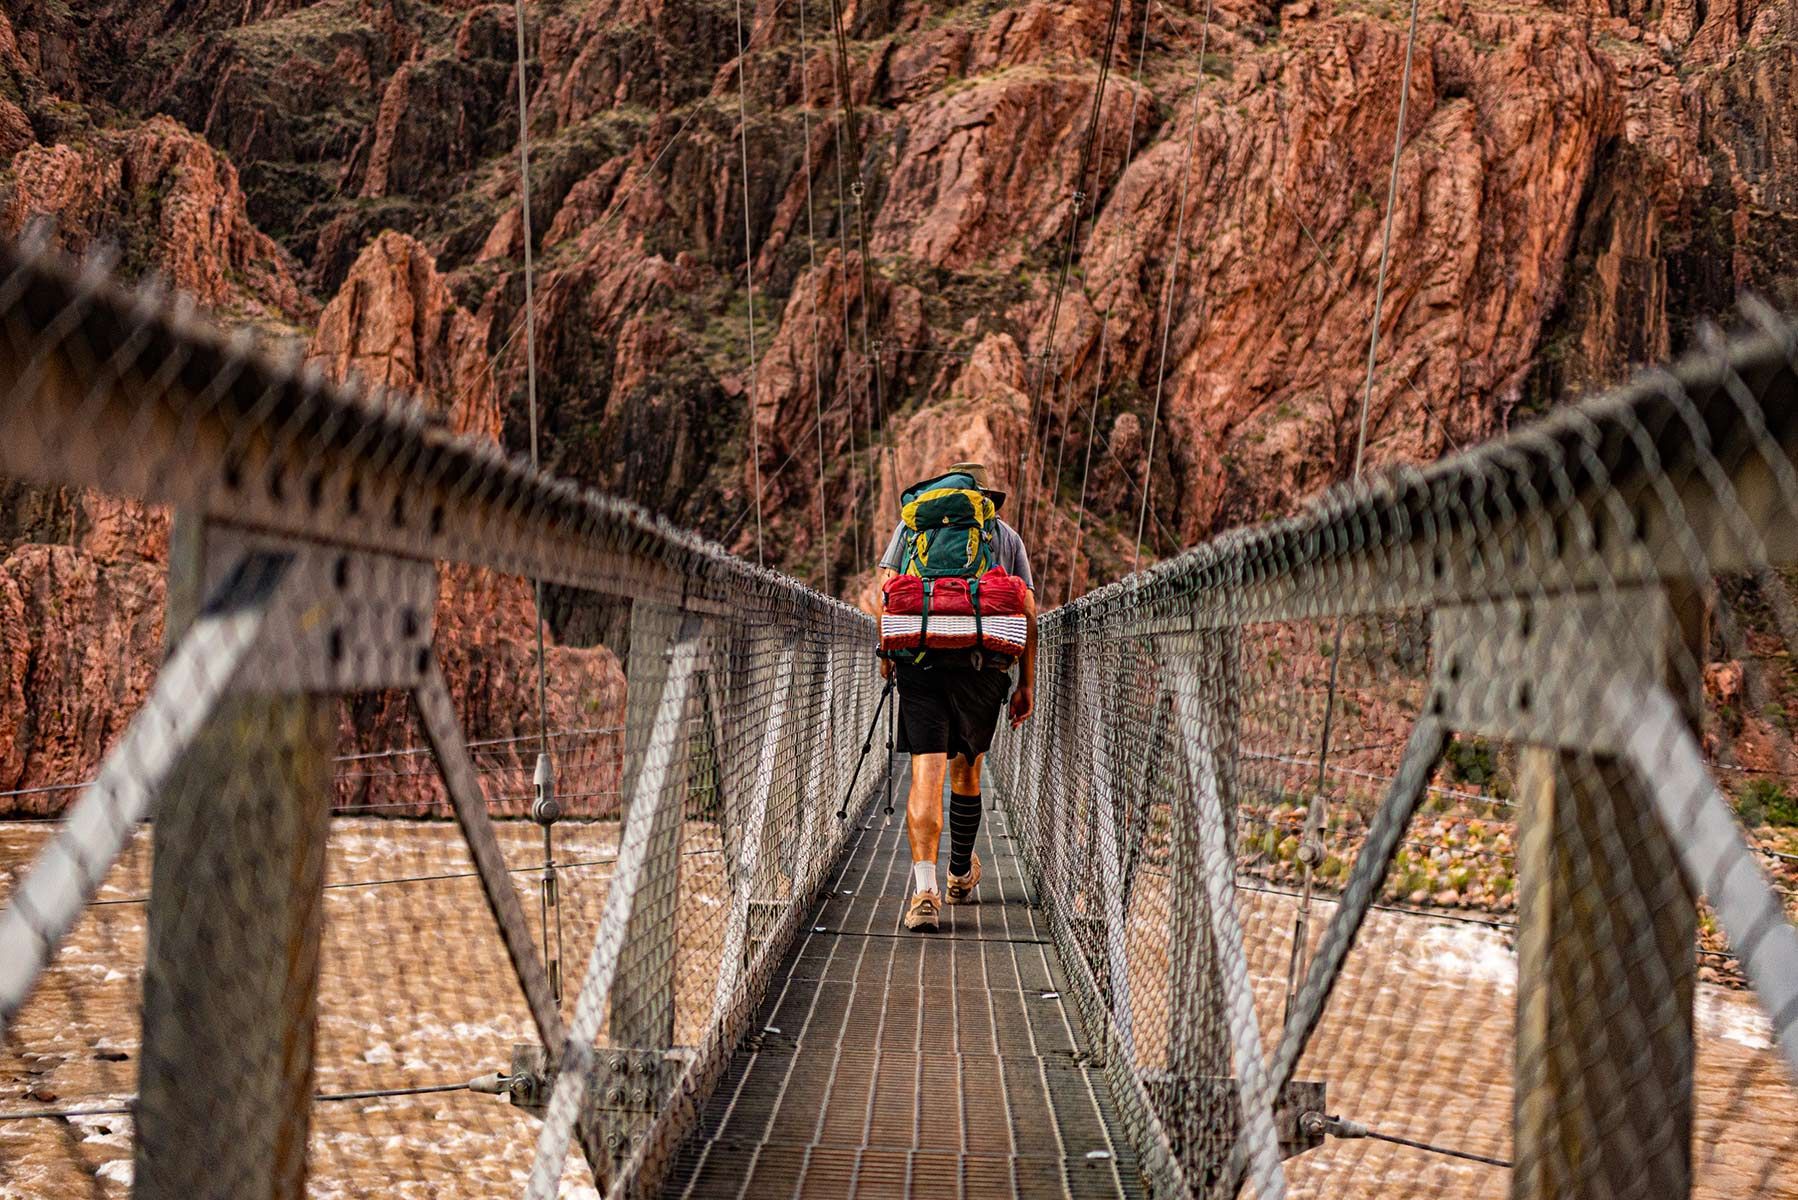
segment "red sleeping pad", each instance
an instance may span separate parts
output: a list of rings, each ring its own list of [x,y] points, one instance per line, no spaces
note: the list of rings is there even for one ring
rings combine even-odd
[[[924,579],[909,575],[896,576],[885,585],[885,612],[882,619],[881,644],[882,651],[930,649],[980,649],[1016,657],[1025,652],[1027,625],[1024,606],[1025,586],[1022,580],[996,567],[980,577],[971,597],[968,579],[946,577],[933,581],[926,615]]]

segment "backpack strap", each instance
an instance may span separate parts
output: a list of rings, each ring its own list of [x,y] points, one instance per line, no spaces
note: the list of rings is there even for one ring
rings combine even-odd
[[[984,638],[980,606],[978,597],[980,580],[978,576],[969,580],[969,596],[974,618],[976,639],[975,644],[976,652],[982,651],[984,647]]]
[[[934,580],[922,579],[923,600],[920,621],[918,650],[913,660],[914,665],[922,661],[926,652],[926,637],[931,609],[932,595]]]

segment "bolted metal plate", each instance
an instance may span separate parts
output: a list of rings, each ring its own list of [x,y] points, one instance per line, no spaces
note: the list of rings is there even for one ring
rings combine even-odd
[[[430,662],[437,584],[436,566],[429,562],[284,540],[257,533],[212,525],[206,530],[206,588],[210,594],[249,552],[290,555],[288,583],[274,600],[263,635],[234,685],[236,691],[254,693],[345,693],[417,686]]]
[[[1630,588],[1603,593],[1566,594],[1437,608],[1433,618],[1434,659],[1431,702],[1448,728],[1500,739],[1609,754],[1620,753],[1630,730],[1607,716],[1603,692],[1619,675],[1637,678],[1646,686],[1660,681],[1666,670],[1665,648],[1673,617],[1662,590]]]

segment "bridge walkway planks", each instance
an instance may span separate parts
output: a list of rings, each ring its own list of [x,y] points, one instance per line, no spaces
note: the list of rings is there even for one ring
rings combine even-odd
[[[936,935],[907,933],[900,924],[909,868],[901,810],[887,826],[877,806],[851,842],[834,884],[773,979],[751,1035],[735,1056],[677,1164],[663,1195],[686,1198],[741,1197],[868,1198],[911,1196],[948,1199],[1141,1197],[1137,1164],[1065,987],[1062,965],[998,812],[988,809],[978,846],[985,870],[976,905],[946,907]],[[948,861],[947,828],[939,863]],[[903,779],[894,796],[903,805]]]

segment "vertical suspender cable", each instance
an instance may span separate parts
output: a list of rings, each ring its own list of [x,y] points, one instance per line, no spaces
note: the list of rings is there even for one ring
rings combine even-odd
[[[1212,11],[1211,0],[1207,0],[1202,29],[1198,71],[1194,91],[1192,113],[1193,127],[1188,142],[1179,200],[1175,240],[1166,282],[1162,335],[1150,432],[1146,450],[1142,496],[1133,554],[1132,575],[1140,569],[1141,546],[1152,489],[1154,454],[1171,327],[1171,314],[1183,249],[1184,225],[1192,163],[1198,137],[1199,102],[1205,77],[1204,62],[1208,47],[1208,34]]]
[[[1087,208],[1086,178],[1093,167],[1095,144],[1102,135],[1103,101],[1123,8],[1123,0],[1112,0],[1089,117],[1071,201],[1071,222],[1051,305],[1044,352],[1032,397],[1029,431],[1021,451],[1017,484],[1020,491],[1019,520],[1025,530],[1038,527],[1033,515],[1039,510],[1042,455],[1031,453],[1036,439],[1037,416],[1045,385],[1050,393],[1041,408],[1045,438],[1058,389],[1059,376],[1052,382],[1048,379],[1055,334],[1076,248],[1083,213]]]
[[[1383,225],[1381,254],[1377,276],[1374,308],[1370,319],[1369,346],[1352,477],[1358,481],[1361,474],[1367,434],[1367,426],[1375,368],[1396,201],[1396,197],[1408,107],[1408,99],[1417,30],[1418,0],[1411,1],[1406,49],[1387,199]]]
[[[839,126],[847,145],[847,157],[853,173],[851,184],[859,255],[858,288],[861,311],[861,360],[868,377],[864,385],[869,402],[867,414],[872,470],[878,457],[874,452],[874,441],[887,433],[883,391],[878,357],[871,354],[870,320],[871,300],[868,284],[869,263],[865,208],[865,183],[861,176],[862,150],[856,125],[845,28],[843,22],[841,0],[830,0]],[[897,508],[896,460],[890,441],[886,446],[893,508]],[[844,267],[847,271],[847,227],[842,230]],[[840,172],[844,154],[839,151],[839,206],[842,202]],[[848,338],[847,298],[845,294],[845,352]]]
[[[809,92],[808,72],[809,58],[806,0],[800,0],[800,16],[803,158],[806,186],[807,245],[811,284],[811,311],[816,439],[818,458],[818,516],[824,593],[831,594],[831,553],[825,502],[826,487],[822,389],[822,378],[817,291],[820,282],[817,274],[816,239],[812,175],[813,167],[810,151]]]
[[[546,694],[546,665],[542,579],[533,580],[540,749],[533,774],[535,797],[532,812],[544,831],[544,874],[541,884],[541,910],[546,971],[555,1001],[561,1000],[559,965],[561,930],[554,857],[553,825],[558,813],[554,799],[554,770],[549,751]],[[531,463],[534,469],[540,466],[540,456],[534,337],[534,292],[533,227],[530,204],[526,37],[523,0],[514,4],[519,115],[520,192],[525,294],[525,339]],[[554,948],[551,944],[551,910],[554,914]]]
[[[1077,507],[1075,538],[1068,562],[1063,594],[1064,603],[1072,598],[1072,591],[1084,529],[1084,506],[1089,484],[1093,445],[1096,431],[1096,410],[1104,384],[1109,338],[1110,309],[1102,318],[1099,361],[1092,402],[1089,411],[1086,452],[1082,475],[1081,491]],[[1130,116],[1127,128],[1125,152],[1120,177],[1127,173],[1133,161],[1136,117],[1141,95],[1141,79],[1145,62],[1151,3],[1145,0],[1140,38],[1138,59],[1134,74]]]
[[[1354,459],[1352,479],[1358,481],[1361,476],[1366,442],[1371,393],[1373,387],[1384,291],[1388,267],[1399,174],[1417,29],[1418,0],[1412,0],[1393,154],[1391,164],[1374,305],[1370,320],[1369,345]],[[1323,791],[1330,737],[1341,644],[1341,622],[1339,618],[1332,650],[1318,765],[1318,790]]]
[[[830,56],[833,96],[839,115],[833,129],[839,248],[839,262],[842,328],[842,360],[847,365],[851,351],[852,335],[847,274],[849,252],[848,205],[844,184],[843,165],[846,159],[856,163],[859,172],[859,149],[855,148],[854,128],[847,129],[849,148],[845,148],[845,128],[848,124],[848,109],[844,96],[848,87],[847,64],[841,28],[841,17],[837,0],[831,0],[832,51]],[[851,367],[848,387],[851,479],[855,476],[855,445],[858,432],[855,371]],[[861,545],[860,500],[852,501],[850,525],[854,560],[859,565],[865,563]],[[870,405],[867,422],[872,443],[873,418]]]
[[[528,133],[528,99],[526,73],[526,38],[522,1],[514,5],[515,11],[519,113],[520,191],[524,266],[525,320],[524,330],[527,368],[527,393],[531,462],[534,469],[540,465],[534,332],[534,279],[532,218],[530,204]],[[537,649],[539,718],[544,733],[542,749],[547,754],[546,689],[541,603],[541,580],[536,582],[537,602]]]
[[[1362,401],[1360,409],[1352,478],[1358,482],[1362,472],[1372,389],[1374,381],[1380,327],[1407,114],[1419,10],[1418,0],[1411,0],[1404,64],[1383,226],[1374,307],[1370,318],[1369,343]],[[1308,826],[1321,821],[1320,798],[1324,795],[1344,622],[1339,616],[1335,621],[1318,758],[1317,796]],[[1312,865],[1307,861],[1304,867],[1304,892],[1297,918],[1287,986],[1287,1005],[1289,1010],[1305,958]]]
[[[1073,600],[1072,589],[1075,579],[1084,529],[1084,504],[1089,483],[1093,446],[1096,439],[1096,412],[1099,396],[1102,391],[1108,351],[1110,310],[1107,309],[1102,318],[1101,338],[1093,401],[1089,408],[1087,439],[1080,497],[1077,508],[1075,537],[1069,557],[1062,595],[1062,604]]]
[[[757,357],[753,273],[753,254],[751,222],[747,130],[746,80],[748,47],[744,41],[741,0],[736,0],[735,11],[738,52],[737,72],[738,77],[742,188],[745,237],[745,264],[748,314],[747,318],[750,371],[747,408],[751,434],[757,555],[758,565],[765,565],[759,443],[755,406],[756,400]]]

